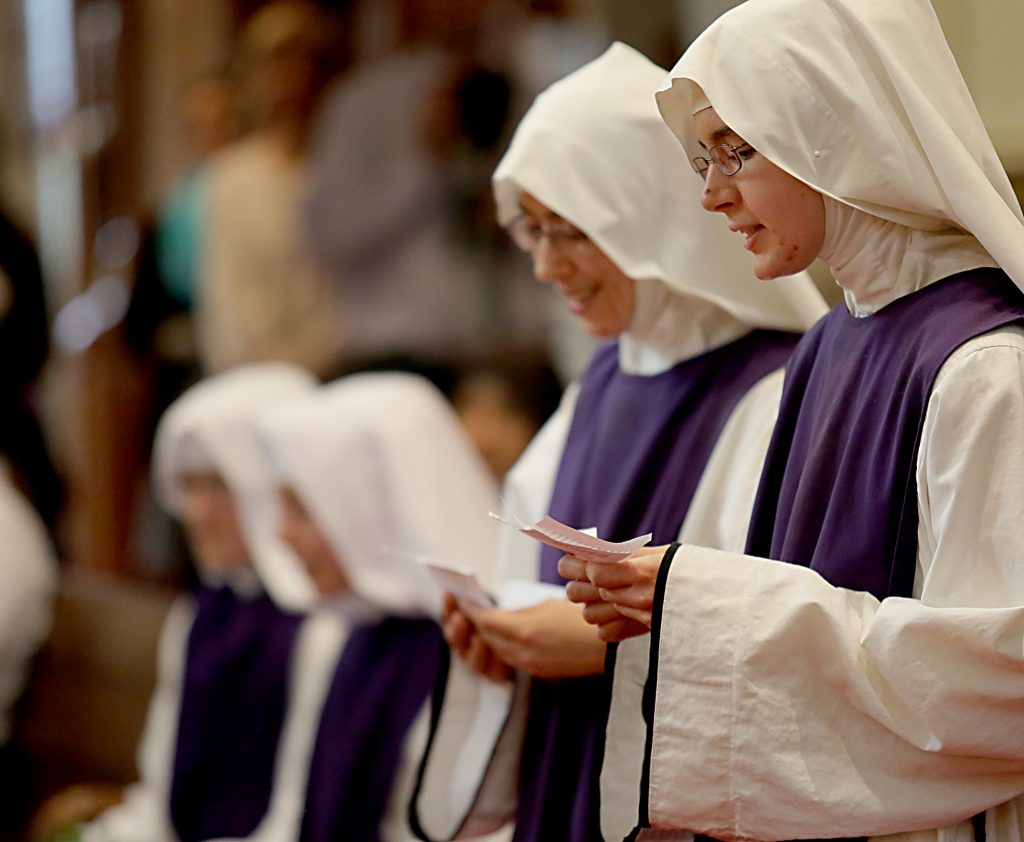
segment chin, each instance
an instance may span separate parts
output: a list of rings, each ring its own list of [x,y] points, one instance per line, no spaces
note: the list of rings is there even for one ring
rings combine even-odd
[[[776,261],[756,259],[754,265],[754,275],[760,281],[766,282],[789,276],[794,275],[806,269],[812,261],[789,261],[786,265],[781,265]]]

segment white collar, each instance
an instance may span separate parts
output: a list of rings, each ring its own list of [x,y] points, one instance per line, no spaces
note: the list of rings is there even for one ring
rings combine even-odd
[[[749,332],[751,328],[723,309],[705,299],[674,290],[661,281],[636,281],[636,309],[630,326],[619,341],[619,366],[625,373],[643,376],[653,376],[663,372],[680,362],[700,355],[730,342]]]
[[[892,302],[946,277],[967,270],[998,265],[973,236],[954,228],[936,232],[922,231],[876,217],[824,195],[826,218],[825,239],[820,257],[830,268],[837,284],[842,288],[848,309],[857,319],[870,316]]]

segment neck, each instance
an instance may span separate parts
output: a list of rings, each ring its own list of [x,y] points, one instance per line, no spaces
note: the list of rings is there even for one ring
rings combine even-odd
[[[710,302],[696,296],[676,291],[659,281],[636,281],[636,310],[631,324],[620,340],[619,365],[626,373],[650,376],[661,373],[682,361],[695,357],[733,341],[748,332],[751,328]]]
[[[896,300],[961,271],[997,265],[975,238],[954,227],[934,232],[914,229],[876,217],[826,196],[824,200],[826,216],[826,234],[820,258],[828,265],[837,283],[843,290],[846,303],[852,315],[861,318],[869,316]]]

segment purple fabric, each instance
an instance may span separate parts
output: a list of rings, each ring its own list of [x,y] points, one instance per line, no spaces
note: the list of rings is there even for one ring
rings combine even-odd
[[[975,336],[1024,318],[1024,297],[1001,270],[980,270],[956,275],[900,299],[867,319],[854,319],[841,304],[809,332],[790,359],[778,420],[767,456],[748,535],[747,553],[810,567],[836,586],[869,592],[879,598],[911,595],[916,564],[918,518],[916,468],[921,430],[932,386],[940,367],[955,349]]]
[[[628,375],[618,368],[618,345],[599,347],[585,373],[549,508],[550,515],[575,527],[597,526],[601,537],[617,541],[652,531],[654,544],[674,542],[706,464],[728,418],[747,391],[765,375],[783,365],[799,338],[791,334],[757,330],[730,344],[681,363],[657,376]],[[600,839],[597,775],[602,757],[604,724],[611,692],[607,678],[602,676],[560,681],[533,680],[521,771],[515,842],[540,842],[554,839],[581,842]],[[557,573],[558,552],[545,546],[541,555],[541,580],[551,583],[565,582]]]
[[[325,702],[311,765],[300,842],[342,842],[346,840],[373,842],[379,839],[379,825],[385,813],[402,753],[406,735],[433,687],[444,646],[439,626],[433,620],[390,618],[374,625],[358,628],[349,637]]]
[[[917,552],[917,493],[915,477],[920,434],[932,386],[940,367],[955,349],[973,337],[1024,317],[1024,297],[1001,270],[981,270],[957,275],[900,299],[867,319],[854,319],[842,305],[836,308],[809,333],[789,362],[778,420],[767,456],[748,535],[748,553],[811,567],[834,585],[869,592],[880,598],[911,595]]]
[[[266,813],[272,788],[275,757],[286,708],[291,653],[302,618],[280,611],[265,594],[244,599],[228,587],[201,588],[196,595],[197,610],[188,641],[170,800],[171,820],[181,842],[195,842],[220,837],[249,836]]]

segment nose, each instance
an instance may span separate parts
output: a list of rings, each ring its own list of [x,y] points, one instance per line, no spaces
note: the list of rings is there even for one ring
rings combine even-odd
[[[708,169],[701,198],[702,207],[709,212],[725,212],[735,204],[736,196],[734,178],[723,175],[714,165]]]
[[[566,258],[559,249],[554,246],[548,236],[542,236],[538,241],[532,252],[533,268],[534,275],[537,280],[543,282],[556,282],[568,279],[574,270],[572,262]]]

